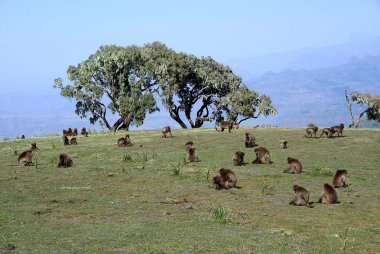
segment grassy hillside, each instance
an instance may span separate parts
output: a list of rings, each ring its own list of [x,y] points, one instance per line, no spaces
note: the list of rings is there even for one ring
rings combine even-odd
[[[303,129],[258,129],[235,129],[231,134],[227,132],[219,133],[212,129],[184,130],[173,130],[174,138],[161,139],[159,131],[142,131],[130,132],[133,148],[119,148],[115,141],[125,133],[91,134],[88,138],[78,137],[78,145],[63,147],[60,136],[0,142],[1,165],[0,170],[0,253],[345,253],[377,253],[380,248],[380,211],[379,130],[345,130],[343,138],[325,139],[305,139]],[[288,206],[288,202],[293,198],[292,185],[297,184],[308,188],[312,201],[317,201],[324,183],[331,182],[331,176],[334,171],[343,168],[348,169],[348,188],[337,190],[341,205],[317,205],[313,208]],[[258,144],[267,148],[272,154],[272,164],[260,165],[249,164],[239,167],[232,166],[232,154],[239,149],[246,153],[245,162],[251,162],[254,158],[253,148],[244,148],[244,134],[248,130],[256,136]],[[213,176],[223,166],[235,171],[241,189],[217,190],[208,187]],[[18,155],[33,142],[37,142],[38,167],[21,167],[15,166]],[[296,157],[302,162],[305,172],[299,175],[281,173],[287,166],[286,160],[288,156]],[[184,164],[185,151],[184,143],[193,140],[201,162]],[[67,154],[75,161],[73,168],[57,168],[58,155],[63,152]],[[289,140],[289,149],[283,151],[279,144],[282,139]],[[214,213],[220,205],[225,214],[216,220]],[[7,243],[15,244],[15,250],[7,250]]]

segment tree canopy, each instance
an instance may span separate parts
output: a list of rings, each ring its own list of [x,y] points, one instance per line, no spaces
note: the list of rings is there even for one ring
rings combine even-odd
[[[353,125],[356,128],[358,128],[361,122],[363,115],[366,115],[367,119],[375,121],[380,122],[380,96],[376,95],[372,95],[368,93],[364,94],[356,91],[349,94],[348,95],[346,90],[345,92],[346,98],[348,105],[351,118],[351,124],[349,125],[350,129]],[[356,124],[352,111],[352,105],[355,104],[362,106],[364,107],[357,118]]]
[[[199,58],[193,55],[184,53],[178,53],[159,42],[153,42],[142,47],[136,46],[121,47],[113,45],[101,46],[97,52],[81,63],[76,66],[69,66],[67,71],[68,79],[72,84],[64,86],[61,78],[55,79],[55,87],[61,89],[61,95],[67,98],[74,98],[76,102],[76,113],[81,117],[88,117],[91,123],[99,122],[110,130],[127,129],[132,125],[139,126],[143,123],[147,113],[152,113],[158,110],[155,95],[161,99],[164,108],[168,110],[171,117],[183,128],[187,128],[186,119],[191,128],[197,128],[203,125],[203,118],[208,117],[214,120],[216,115],[225,112],[230,119],[236,120],[241,117],[240,122],[249,119],[276,113],[269,97],[264,95],[260,96],[243,84],[241,78],[235,75],[230,68],[219,63],[210,57],[203,57]],[[110,123],[107,115],[108,111],[119,116],[118,120],[114,123]]]

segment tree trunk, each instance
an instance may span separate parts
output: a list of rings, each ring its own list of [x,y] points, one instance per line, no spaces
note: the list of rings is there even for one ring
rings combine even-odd
[[[347,94],[347,90],[345,90],[345,95],[349,111],[351,119],[351,124],[349,124],[349,128],[353,127],[355,123],[355,122],[352,111],[352,103],[351,103]],[[357,128],[356,126],[355,128]]]
[[[178,109],[177,107],[174,109],[169,110],[170,116],[170,117],[178,123],[183,129],[187,129],[187,128],[186,124],[182,121],[180,117],[179,116]]]
[[[359,116],[357,120],[357,122],[355,126],[355,128],[358,128],[360,124],[361,120],[361,118],[368,110],[368,109],[364,111],[359,115]]]

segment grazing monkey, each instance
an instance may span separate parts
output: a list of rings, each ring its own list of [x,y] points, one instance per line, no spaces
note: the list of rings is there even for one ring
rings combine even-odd
[[[255,143],[255,136],[249,133],[245,133],[245,147],[248,148],[258,146]]]
[[[120,137],[122,138],[119,138],[117,142],[118,146],[122,147],[126,147],[126,142],[124,137]]]
[[[187,150],[187,161],[190,162],[198,162],[200,161],[196,151],[196,148],[190,147]]]
[[[170,126],[167,126],[163,128],[162,134],[161,138],[166,138],[167,137],[166,135],[168,132],[173,139],[173,137],[171,131],[171,130]]]
[[[62,138],[64,146],[65,145],[69,145],[69,140],[66,135],[63,135]]]
[[[72,134],[73,136],[77,136],[78,135],[78,131],[77,128],[74,128]]]
[[[81,136],[82,134],[83,136],[88,137],[88,133],[86,129],[87,128],[82,128],[81,132]]]
[[[57,167],[62,167],[66,168],[67,167],[71,167],[73,164],[73,162],[71,158],[70,158],[65,154],[60,154],[59,157],[59,162]]]
[[[235,121],[230,120],[228,121],[221,121],[219,124],[219,129],[220,129],[222,130],[218,130],[217,126],[215,124],[215,128],[218,132],[222,132],[225,130],[223,129],[228,129],[229,133],[231,133],[231,129],[233,128],[234,122]]]
[[[313,133],[315,138],[316,138],[316,134],[318,130],[318,127],[314,126],[316,127],[310,127],[306,128],[305,133],[306,131],[305,137],[312,137]]]
[[[281,144],[282,149],[287,149],[288,147],[288,141],[286,140],[282,140],[280,144]]]
[[[322,132],[320,136],[321,137],[323,137],[323,135],[326,135],[327,138],[332,138],[332,136],[335,132],[333,128],[324,128],[323,130],[322,128]]]
[[[192,148],[193,144],[193,142],[192,141],[188,141],[185,145],[185,149],[188,150],[190,148]]]
[[[323,189],[323,190],[319,199],[318,203],[333,204],[338,204],[338,198],[337,193],[333,187],[327,183],[325,183]]]
[[[284,172],[285,173],[293,173],[298,174],[302,172],[302,165],[299,160],[298,160],[294,158],[288,157],[287,159],[289,166]]]
[[[333,129],[334,132],[337,132],[338,138],[340,133],[341,136],[343,136],[342,131],[343,133],[344,125],[342,122],[340,125],[336,126],[332,126],[331,129]]]
[[[239,166],[244,165],[244,154],[245,156],[244,152],[237,151],[232,158],[233,160],[233,165],[235,166]]]
[[[71,138],[70,141],[70,145],[77,145],[77,139],[75,138]]]
[[[215,176],[213,179],[213,183],[212,187],[219,190],[220,189],[238,188],[240,188],[236,186],[237,180],[235,173],[231,170],[229,169],[221,168],[219,172],[220,175]]]
[[[33,165],[33,164],[32,160],[33,156],[32,152],[37,149],[39,149],[36,147],[36,143],[33,143],[29,149],[25,151],[20,154],[17,161],[17,165],[22,166],[29,166]]]
[[[256,159],[251,163],[255,164],[265,164],[270,157],[271,155],[267,149],[263,147],[259,147],[254,150],[256,155]]]
[[[305,188],[298,185],[293,185],[293,190],[295,194],[295,198],[291,201],[290,200],[289,205],[302,206],[307,206],[311,207],[313,206],[309,206],[309,193]]]
[[[72,129],[70,128],[68,128],[67,133],[68,136],[72,136]]]
[[[343,169],[341,170],[337,170],[333,176],[332,183],[335,188],[346,187],[346,182],[347,170]]]

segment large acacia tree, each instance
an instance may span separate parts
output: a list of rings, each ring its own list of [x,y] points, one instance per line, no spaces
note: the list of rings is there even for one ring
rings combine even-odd
[[[89,120],[93,124],[98,121],[110,130],[127,129],[132,125],[138,126],[142,124],[147,113],[151,113],[158,110],[154,94],[160,97],[164,107],[168,110],[171,117],[183,128],[187,128],[186,119],[192,128],[202,127],[204,118],[214,118],[223,109],[234,120],[241,116],[241,121],[251,118],[276,113],[268,96],[261,96],[242,85],[241,78],[235,75],[230,68],[218,63],[210,57],[200,58],[190,54],[178,53],[158,41],[141,47],[135,46],[124,47],[116,46],[103,46],[86,60],[76,66],[69,66],[67,73],[70,84],[65,86],[60,78],[55,80],[55,86],[61,90],[61,95],[67,98],[76,100],[76,113],[81,117],[86,117],[90,114]],[[119,116],[115,123],[110,123],[107,115],[108,111]]]
[[[380,122],[380,96],[376,95],[372,95],[368,93],[364,94],[356,91],[349,94],[345,90],[345,95],[348,106],[351,119],[351,123],[349,126],[349,128],[353,127],[357,128],[360,126],[361,120],[364,115],[368,118],[366,119],[375,121]],[[361,110],[355,124],[355,117],[354,119],[352,108],[353,104],[357,105],[362,106]]]
[[[86,60],[76,66],[69,66],[67,71],[68,79],[72,84],[64,86],[61,78],[55,79],[55,87],[61,89],[61,95],[67,98],[74,98],[76,101],[76,113],[81,117],[85,117],[90,114],[89,121],[93,124],[98,121],[103,125],[110,130],[129,129],[130,125],[134,125],[138,126],[142,124],[145,118],[147,112],[151,113],[158,110],[152,89],[155,84],[145,66],[146,59],[143,48],[135,46],[123,47],[111,45],[112,46],[103,46]],[[109,123],[108,110],[113,114],[117,113],[119,118],[113,123]]]
[[[234,121],[240,116],[244,117],[239,122],[252,118],[256,118],[260,115],[267,115],[276,113],[268,96],[259,96],[257,92],[249,90],[247,87],[242,85],[241,78],[235,75],[230,68],[217,62],[210,57],[205,57],[199,58],[193,55],[182,53],[177,53],[169,49],[162,43],[155,42],[146,46],[149,52],[150,65],[150,69],[153,74],[156,81],[160,84],[159,89],[159,93],[164,106],[169,112],[171,117],[183,128],[187,128],[185,118],[192,128],[196,128],[201,127],[204,123],[202,119],[208,118],[215,119],[222,109],[229,112]]]

